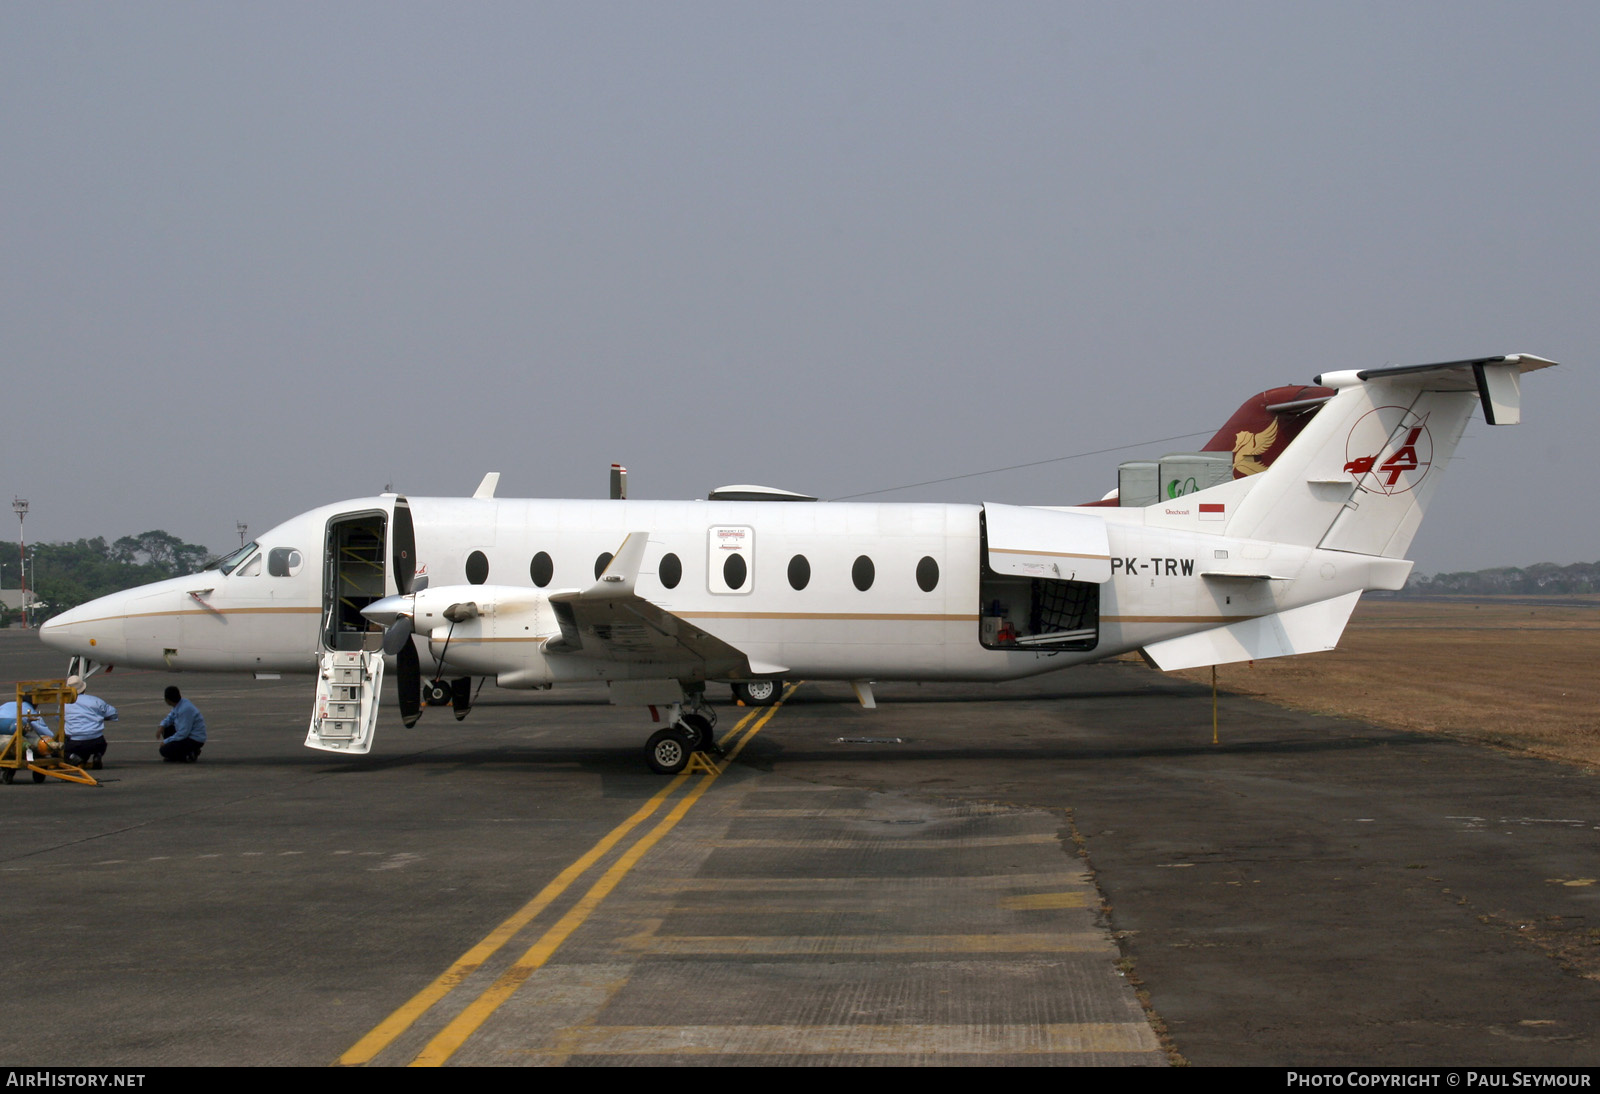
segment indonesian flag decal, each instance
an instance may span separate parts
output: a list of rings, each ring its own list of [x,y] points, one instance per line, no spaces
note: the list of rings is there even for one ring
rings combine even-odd
[[[1200,503],[1198,507],[1199,519],[1203,521],[1220,521],[1226,519],[1225,503]]]

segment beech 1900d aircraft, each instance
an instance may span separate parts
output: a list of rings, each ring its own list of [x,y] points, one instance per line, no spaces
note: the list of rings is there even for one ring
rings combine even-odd
[[[371,747],[386,659],[397,677],[400,713],[410,726],[425,702],[467,714],[475,676],[515,690],[604,682],[614,703],[644,706],[665,725],[650,737],[646,757],[658,771],[680,770],[693,750],[715,748],[705,683],[724,680],[747,702],[773,702],[785,678],[850,681],[867,707],[873,680],[1011,680],[1135,651],[1167,670],[1332,649],[1363,590],[1401,588],[1413,564],[1403,558],[1475,405],[1491,425],[1519,421],[1521,375],[1554,363],[1525,354],[1459,361],[1323,373],[1309,396],[1261,405],[1260,429],[1218,434],[1235,477],[1187,494],[1174,484],[1149,504],[1124,497],[1084,506],[828,503],[761,488],[729,488],[701,501],[496,499],[497,473],[470,498],[408,498],[393,493],[321,507],[284,523],[205,571],[101,598],[48,621],[42,639],[72,655],[78,672],[115,664],[182,671],[317,672],[318,688],[307,746],[363,754]]]

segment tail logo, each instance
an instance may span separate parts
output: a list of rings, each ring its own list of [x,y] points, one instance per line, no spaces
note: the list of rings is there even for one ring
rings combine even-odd
[[[1236,478],[1264,472],[1267,466],[1261,459],[1278,439],[1278,423],[1275,418],[1267,428],[1258,433],[1237,431],[1233,448],[1233,470]]]
[[[1402,407],[1380,407],[1368,412],[1357,421],[1347,438],[1345,472],[1355,476],[1359,488],[1367,492],[1394,495],[1412,490],[1424,479],[1431,467],[1433,448],[1426,415],[1419,417]],[[1398,424],[1392,430],[1385,424],[1386,411],[1400,413]]]

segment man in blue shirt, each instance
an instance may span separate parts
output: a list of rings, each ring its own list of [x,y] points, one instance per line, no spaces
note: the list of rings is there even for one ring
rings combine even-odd
[[[165,762],[195,762],[206,740],[205,722],[197,708],[182,696],[177,686],[168,686],[164,693],[165,700],[172,709],[161,724],[164,741],[159,747],[160,754]]]
[[[23,735],[26,744],[38,749],[41,753],[48,752],[53,741],[53,733],[45,722],[37,717],[37,711],[31,703],[24,702],[22,711]],[[14,699],[0,706],[0,735],[9,736],[17,728],[18,716],[18,705]]]
[[[67,679],[67,685],[78,693],[76,700],[64,707],[66,742],[64,752],[69,762],[100,770],[107,743],[104,734],[105,722],[118,719],[118,711],[103,699],[85,693],[85,682],[75,674]]]

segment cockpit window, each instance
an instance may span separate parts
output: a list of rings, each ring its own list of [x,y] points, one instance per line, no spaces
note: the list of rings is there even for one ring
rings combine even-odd
[[[211,567],[219,570],[224,574],[231,574],[235,568],[257,549],[258,543],[252,542],[223,558]]]
[[[299,572],[303,562],[303,555],[298,549],[288,548],[274,548],[268,554],[268,574],[277,577],[293,576]]]
[[[261,557],[259,553],[253,556],[235,570],[233,576],[242,577],[252,577],[259,576],[261,572]]]

